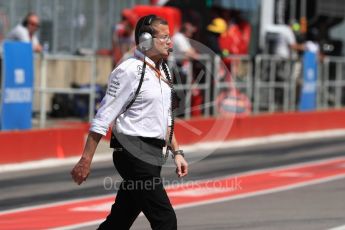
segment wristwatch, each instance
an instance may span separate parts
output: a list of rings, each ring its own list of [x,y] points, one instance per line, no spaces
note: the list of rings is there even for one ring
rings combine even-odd
[[[180,155],[184,157],[184,153],[183,150],[175,150],[177,151],[173,151],[172,158],[174,159],[176,155]]]

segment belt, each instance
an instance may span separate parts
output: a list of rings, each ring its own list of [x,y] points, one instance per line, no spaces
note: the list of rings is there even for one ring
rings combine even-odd
[[[162,148],[166,145],[166,141],[161,139],[149,137],[136,136],[132,136],[121,134],[116,134],[116,136],[112,133],[110,144],[110,147],[115,149],[116,148],[122,148],[121,142],[119,142],[117,138],[119,138],[126,141],[136,140],[140,139],[139,140],[146,143],[157,147]],[[119,137],[116,137],[117,135]]]
[[[155,146],[162,148],[166,145],[166,141],[161,139],[148,137],[143,137],[139,136],[139,139],[142,140],[142,141]]]

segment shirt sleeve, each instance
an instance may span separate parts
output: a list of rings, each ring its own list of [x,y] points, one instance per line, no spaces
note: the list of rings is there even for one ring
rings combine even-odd
[[[112,73],[109,79],[108,86],[106,94],[102,100],[100,107],[95,117],[92,122],[90,130],[91,131],[104,135],[107,133],[109,126],[114,120],[115,118],[119,116],[134,94],[132,83],[134,79],[125,70],[121,69],[115,69]]]
[[[25,27],[21,26],[22,25],[18,25],[8,34],[7,38],[10,40],[20,41],[25,42],[30,42],[30,39],[29,34]]]

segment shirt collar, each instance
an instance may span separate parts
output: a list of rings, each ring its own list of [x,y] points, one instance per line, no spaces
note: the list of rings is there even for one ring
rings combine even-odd
[[[151,59],[143,54],[142,52],[137,49],[134,51],[134,55],[139,58],[142,59],[146,60],[145,61],[153,66],[156,66],[155,62]]]

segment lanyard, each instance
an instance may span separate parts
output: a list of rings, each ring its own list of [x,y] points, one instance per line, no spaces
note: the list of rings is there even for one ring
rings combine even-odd
[[[154,66],[150,63],[148,62],[144,59],[136,55],[135,55],[136,57],[147,64],[155,73],[155,75],[158,79],[164,81],[170,88],[170,84],[168,80],[163,77],[162,76],[161,72]]]

